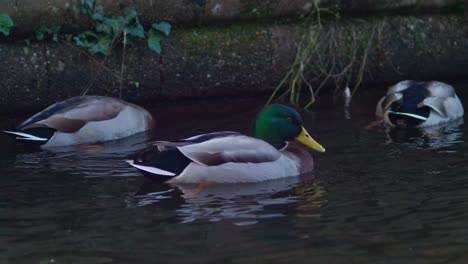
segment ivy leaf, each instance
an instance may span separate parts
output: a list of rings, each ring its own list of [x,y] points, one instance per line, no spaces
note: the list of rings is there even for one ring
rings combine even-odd
[[[72,40],[73,36],[72,34],[65,34],[64,36],[64,40],[68,42],[70,42]]]
[[[52,36],[52,40],[55,42],[58,42],[58,32],[54,32]]]
[[[113,34],[112,29],[112,25],[111,27],[110,23],[98,23],[96,27],[96,31],[99,32],[104,33],[108,35],[112,35]]]
[[[60,26],[55,26],[48,28],[50,27],[41,26],[43,27],[41,27],[35,31],[36,37],[36,39],[40,41],[44,40],[44,39],[46,35],[50,35],[51,36],[53,41],[56,42],[58,42],[58,34],[60,30]]]
[[[73,38],[74,39],[77,46],[83,48],[88,49],[91,45],[91,43],[93,43],[97,42],[98,36],[97,34],[93,32],[88,30],[88,31],[83,32]]]
[[[85,15],[87,14],[94,9],[95,0],[80,0],[81,3],[80,8],[81,13]]]
[[[162,53],[161,52],[161,47],[160,42],[163,36],[162,35],[160,32],[153,29],[150,29],[150,30],[148,34],[148,48],[152,50],[158,54]]]
[[[111,54],[112,40],[113,39],[109,36],[105,35],[100,35],[102,36],[99,36],[96,43],[92,43],[92,44],[88,49],[88,50],[91,54],[95,54],[100,53],[107,56]]]
[[[38,29],[38,31],[37,29],[35,33],[36,37],[37,40],[42,41],[44,38],[45,34],[48,29],[46,27],[42,27]]]
[[[7,36],[10,34],[10,30],[14,25],[13,21],[9,15],[7,14],[0,13],[0,32]]]
[[[113,24],[112,23],[113,27],[114,35],[116,36],[120,36],[122,34],[124,27],[126,23],[125,18],[124,18],[121,16],[118,17],[113,19],[115,20]]]
[[[127,27],[126,28],[127,35],[131,36],[132,37],[137,37],[141,39],[143,39],[145,38],[144,29],[142,25],[139,22]]]
[[[106,55],[110,55],[112,43],[112,39],[109,35],[97,34],[91,31],[84,31],[74,38],[76,45],[87,50],[89,53],[94,54],[100,53]]]
[[[106,19],[107,23],[111,26],[114,36],[118,37],[119,36],[122,34],[125,22],[125,19],[121,16],[118,17],[110,19]]]
[[[163,33],[168,37],[171,31],[171,24],[167,22],[161,22],[159,23],[154,23],[152,24],[152,28],[157,30]]]
[[[112,36],[119,37],[122,33],[125,20],[123,17],[119,16],[120,17],[108,18],[104,18],[103,22],[97,25],[96,27],[96,31],[104,33],[110,36]]]
[[[100,22],[104,20],[105,16],[104,18],[104,13],[103,6],[96,6],[92,15],[93,20],[98,21]]]
[[[133,37],[137,37],[141,39],[145,39],[145,31],[138,18],[138,13],[134,10],[136,9],[132,8],[126,11],[125,25],[126,31],[128,36]]]
[[[79,47],[83,47],[84,45],[83,41],[81,40],[79,36],[76,36],[72,38],[75,40],[75,44]]]
[[[128,23],[132,22],[133,20],[137,20],[138,22],[138,14],[134,8],[131,8],[126,10],[126,18]]]

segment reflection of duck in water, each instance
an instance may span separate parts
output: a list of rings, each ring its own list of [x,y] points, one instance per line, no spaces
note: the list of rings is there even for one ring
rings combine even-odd
[[[219,221],[225,219],[233,219],[235,225],[244,225],[255,224],[259,219],[281,217],[293,210],[297,210],[296,204],[306,210],[319,207],[326,203],[326,193],[320,182],[314,179],[313,175],[307,174],[300,177],[289,177],[257,183],[221,184],[208,185],[202,192],[194,192],[194,185],[181,185],[173,186],[168,184],[149,181],[142,185],[136,194],[137,206],[154,206],[176,212],[181,222],[191,222],[197,220]]]
[[[449,146],[460,142],[459,140],[463,134],[461,128],[464,122],[462,118],[461,118],[445,124],[419,128],[393,129],[386,128],[388,143],[395,142],[404,143],[408,143],[410,147],[436,149]]]
[[[37,148],[31,148],[27,146],[14,146],[9,154],[16,153],[14,161],[14,167],[21,169],[45,169],[59,171],[67,175],[80,175],[86,177],[135,176],[133,168],[129,168],[127,164],[121,162],[122,160],[136,152],[141,151],[147,147],[147,142],[155,140],[152,131],[140,133],[120,139],[106,142],[98,145],[86,146],[78,145],[59,147],[41,149]]]
[[[398,83],[389,88],[386,95],[380,99],[377,105],[376,112],[377,117],[382,118],[386,126],[391,127],[426,127],[448,122],[459,118],[463,116],[464,110],[461,102],[452,86],[438,81],[420,82],[406,80]]]
[[[228,182],[232,183],[247,182],[255,182],[299,175],[313,171],[313,161],[311,155],[298,144],[293,141],[296,140],[311,148],[321,152],[326,151],[323,147],[310,137],[302,125],[302,120],[299,114],[291,108],[283,105],[272,105],[263,109],[257,116],[253,137],[246,136],[235,132],[219,132],[195,136],[184,140],[169,142],[155,142],[160,152],[152,151],[143,154],[141,158],[128,162],[149,177],[158,180],[167,180],[172,183]]]
[[[78,96],[52,105],[28,119],[17,127],[17,131],[4,131],[7,133],[15,135],[17,140],[24,142],[33,142],[37,143],[43,147],[51,147],[93,143],[119,139],[138,133],[152,129],[154,124],[151,114],[144,109],[136,105],[114,98],[99,96]]]

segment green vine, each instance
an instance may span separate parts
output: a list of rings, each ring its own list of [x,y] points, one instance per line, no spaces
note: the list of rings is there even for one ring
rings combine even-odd
[[[36,39],[40,41],[44,40],[47,37],[45,36],[50,36],[54,42],[58,42],[59,39],[58,38],[60,30],[60,26],[58,26],[50,27],[50,28],[42,26],[38,29],[35,32]]]
[[[144,27],[140,22],[138,14],[133,7],[125,10],[125,16],[118,16],[110,17],[106,16],[102,6],[95,6],[95,0],[81,0],[80,10],[83,15],[88,15],[94,24],[94,29],[82,32],[72,38],[76,45],[86,50],[91,54],[97,54],[110,55],[113,48],[121,43],[124,47],[134,45],[135,39],[144,40],[147,36],[147,44],[151,51],[161,54],[161,49],[160,42],[164,37],[169,35],[171,30],[171,25],[166,22],[162,22],[153,24],[146,34]]]
[[[140,22],[139,15],[133,7],[127,8],[122,16],[114,16],[110,17],[105,14],[103,6],[96,5],[94,0],[80,0],[79,10],[82,15],[86,15],[92,23],[92,29],[74,34],[60,33],[60,26],[47,27],[43,26],[37,29],[34,34],[37,41],[43,41],[46,39],[50,39],[55,42],[61,42],[73,48],[76,46],[83,50],[90,60],[99,65],[100,68],[106,70],[119,79],[120,85],[120,97],[122,92],[123,79],[125,66],[125,51],[127,46],[133,46],[136,41],[146,40],[148,48],[158,54],[161,54],[161,41],[171,33],[171,24],[167,22],[154,23],[146,30]],[[106,59],[100,61],[94,56],[100,54],[106,56],[111,55],[113,49],[121,44],[123,48],[120,68],[120,72],[116,72],[105,66]],[[14,26],[14,22],[8,14],[0,14],[0,32],[7,37],[10,33],[10,29]],[[82,90],[82,95],[87,93],[93,82],[92,80],[86,89]],[[32,37],[28,37],[24,41],[29,46]],[[140,84],[139,80],[132,83],[138,88]]]
[[[155,52],[159,54],[161,53],[161,47],[160,42],[164,37],[165,36],[169,36],[171,30],[171,26],[169,23],[165,22],[161,22],[159,23],[153,23],[151,28],[148,33],[148,47]]]
[[[10,34],[10,30],[14,25],[14,23],[10,16],[7,14],[0,13],[0,33],[1,33],[6,36],[7,36]]]
[[[149,49],[159,54],[161,53],[161,40],[170,35],[171,29],[171,23],[165,22],[153,23],[146,33],[143,26],[140,22],[138,14],[133,7],[128,8],[125,12],[124,16],[117,16],[109,17],[105,15],[103,6],[95,5],[95,0],[80,0],[80,13],[88,16],[93,24],[93,28],[76,34],[60,34],[60,26],[47,27],[43,26],[39,28],[35,31],[35,40],[42,41],[49,38],[56,42],[62,40],[67,42],[74,41],[75,45],[85,50],[92,55],[99,54],[107,56],[111,54],[113,48],[120,44],[124,46],[133,46],[136,40],[142,40],[147,39],[147,45]],[[8,14],[0,14],[0,32],[7,37],[10,33],[10,29],[14,26],[14,22]],[[25,41],[29,44],[29,38]]]

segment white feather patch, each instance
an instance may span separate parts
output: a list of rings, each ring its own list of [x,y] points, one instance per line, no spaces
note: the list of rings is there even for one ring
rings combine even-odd
[[[130,164],[132,166],[136,168],[144,171],[150,173],[163,176],[175,176],[176,174],[154,167],[140,165],[134,164],[135,163],[131,160],[127,160],[126,162]]]
[[[387,112],[392,113],[394,114],[407,116],[417,119],[424,121],[428,120],[427,119],[427,118],[422,116],[410,113],[400,112],[389,111]]]
[[[47,138],[43,138],[39,137],[29,134],[20,132],[10,131],[3,130],[3,132],[10,134],[16,135],[20,137],[16,137],[16,139],[22,140],[39,141],[45,141],[49,140]]]

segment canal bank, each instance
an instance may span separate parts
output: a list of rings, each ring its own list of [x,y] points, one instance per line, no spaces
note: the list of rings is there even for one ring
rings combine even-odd
[[[361,77],[362,83],[383,89],[392,83],[402,79],[466,80],[468,64],[468,42],[466,14],[460,11],[460,1],[385,1],[372,5],[364,1],[319,1],[323,16],[319,28],[315,19],[309,24],[304,23],[305,17],[315,9],[313,1],[215,1],[96,1],[96,5],[102,5],[108,16],[117,15],[130,6],[135,8],[143,25],[165,20],[172,24],[172,34],[162,41],[162,51],[159,55],[149,50],[143,41],[124,51],[122,47],[115,48],[109,56],[96,55],[91,56],[68,41],[24,41],[41,26],[60,26],[63,33],[79,32],[91,27],[91,23],[79,12],[80,1],[57,1],[0,1],[0,13],[8,13],[16,23],[9,37],[0,37],[0,106],[0,112],[7,112],[36,109],[83,92],[113,96],[136,102],[145,102],[169,99],[270,94],[281,81],[299,53],[313,41],[317,42],[316,51],[307,58],[305,76],[316,87],[325,81],[329,87],[334,86],[332,76],[348,70],[340,81],[355,85]]]

